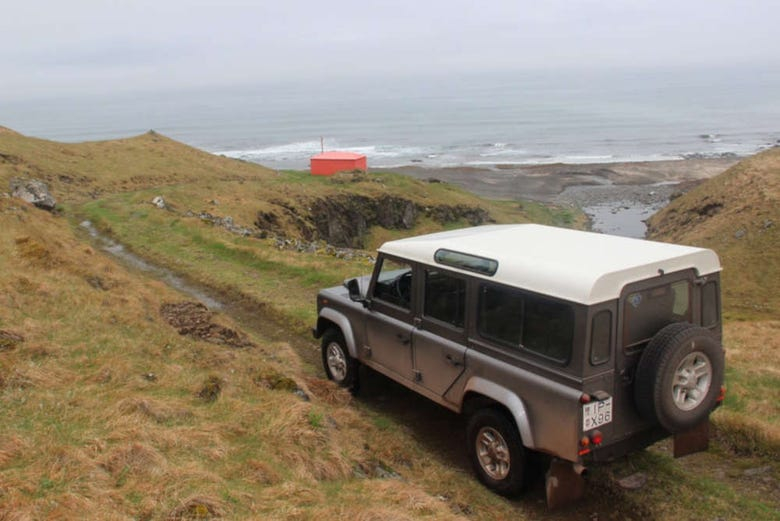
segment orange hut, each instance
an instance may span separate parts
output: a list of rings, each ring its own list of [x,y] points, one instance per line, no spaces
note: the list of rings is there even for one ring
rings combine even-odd
[[[311,157],[310,162],[311,174],[329,176],[341,171],[361,170],[366,172],[367,168],[367,160],[365,155],[355,153],[331,151],[322,153]]]

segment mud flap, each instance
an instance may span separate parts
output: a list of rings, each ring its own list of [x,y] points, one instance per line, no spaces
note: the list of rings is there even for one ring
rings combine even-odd
[[[673,454],[676,459],[690,454],[707,450],[709,445],[709,418],[705,420],[693,428],[687,431],[674,434]]]
[[[585,469],[582,465],[577,464],[567,461],[553,459],[546,474],[546,493],[547,505],[549,509],[555,509],[577,501],[584,495],[585,484],[582,474]]]

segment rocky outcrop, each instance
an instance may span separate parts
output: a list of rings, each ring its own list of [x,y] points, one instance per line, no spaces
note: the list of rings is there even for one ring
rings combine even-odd
[[[387,196],[372,198],[364,196],[343,196],[339,197],[318,199],[311,206],[311,216],[318,238],[334,245],[352,248],[362,248],[365,236],[371,226],[378,225],[388,229],[410,229],[416,222],[418,210],[413,202],[399,197]]]
[[[333,246],[340,247],[361,249],[365,247],[365,239],[372,226],[377,226],[393,230],[411,230],[423,215],[442,225],[463,220],[474,226],[493,221],[488,212],[481,208],[464,205],[444,205],[422,206],[409,199],[387,195],[372,197],[360,195],[343,195],[333,197],[320,198],[294,205],[288,203],[274,202],[275,208],[259,211],[254,224],[264,232],[284,236],[292,226],[303,240],[310,241],[324,241]]]
[[[50,193],[47,185],[42,181],[35,179],[31,179],[11,178],[10,183],[11,195],[34,205],[44,210],[51,211],[55,208],[56,202]]]

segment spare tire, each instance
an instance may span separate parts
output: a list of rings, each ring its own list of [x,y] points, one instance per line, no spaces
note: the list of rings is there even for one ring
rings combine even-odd
[[[685,431],[704,421],[715,406],[723,382],[724,368],[724,352],[720,343],[710,331],[686,322],[669,324],[659,331],[646,346],[637,366],[634,390],[635,402],[641,416],[649,421],[658,423],[670,433]]]

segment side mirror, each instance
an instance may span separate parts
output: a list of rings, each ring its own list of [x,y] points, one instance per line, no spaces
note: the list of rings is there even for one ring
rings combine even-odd
[[[348,291],[349,297],[351,301],[357,302],[361,302],[365,304],[366,301],[363,297],[360,290],[359,284],[357,279],[353,278],[345,282],[345,285]]]

